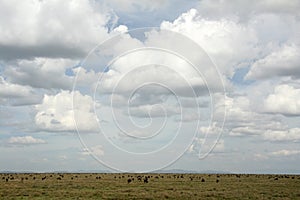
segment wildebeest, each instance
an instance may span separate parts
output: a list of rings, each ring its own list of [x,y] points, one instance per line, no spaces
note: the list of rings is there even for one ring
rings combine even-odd
[[[128,184],[133,181],[129,178],[128,181],[127,179]]]
[[[148,183],[148,178],[146,176],[144,179],[144,183]]]
[[[142,180],[142,176],[138,175],[140,176],[137,176],[138,181],[141,181]]]

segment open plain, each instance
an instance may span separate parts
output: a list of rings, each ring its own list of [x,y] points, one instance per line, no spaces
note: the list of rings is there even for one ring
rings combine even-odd
[[[137,174],[103,173],[99,174],[93,173],[88,174],[80,173],[28,173],[24,174],[15,173],[11,174],[1,174],[0,187],[0,199],[300,199],[300,175],[265,175],[243,174]]]

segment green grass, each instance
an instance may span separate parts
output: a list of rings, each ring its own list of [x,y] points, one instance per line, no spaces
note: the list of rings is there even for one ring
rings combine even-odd
[[[239,175],[225,174],[221,175],[215,174],[139,174],[0,174],[0,199],[300,199],[300,176],[294,175]],[[150,176],[148,184],[143,182],[144,176]],[[143,176],[142,181],[138,181],[137,176]],[[133,182],[128,183],[128,179],[134,178]],[[47,178],[42,180],[43,176]]]

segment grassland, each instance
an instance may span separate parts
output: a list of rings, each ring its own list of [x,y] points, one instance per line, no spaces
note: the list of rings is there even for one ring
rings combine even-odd
[[[52,174],[0,174],[0,199],[300,199],[300,175],[247,175],[225,174],[62,174],[54,173]]]

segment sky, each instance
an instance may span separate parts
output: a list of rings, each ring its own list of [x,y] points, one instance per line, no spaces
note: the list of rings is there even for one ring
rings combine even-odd
[[[300,0],[264,0],[258,1],[230,0],[139,0],[84,0],[80,1],[0,0],[0,171],[25,171],[42,172],[65,171],[98,171],[145,172],[176,169],[204,172],[209,171],[240,173],[300,173],[300,27]]]

